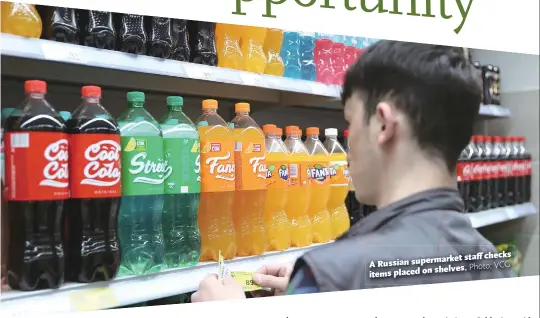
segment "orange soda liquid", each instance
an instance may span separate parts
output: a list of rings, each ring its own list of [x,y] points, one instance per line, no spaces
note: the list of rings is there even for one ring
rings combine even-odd
[[[1,1],[1,32],[25,37],[36,38],[40,38],[42,33],[42,20],[34,5],[12,2],[7,2]]]
[[[315,127],[310,127],[306,129],[307,138],[305,144],[307,150],[310,156],[309,176],[311,180],[311,197],[308,209],[308,213],[311,219],[312,223],[313,243],[324,243],[332,240],[332,233],[330,217],[327,205],[330,197],[330,179],[328,171],[329,157],[328,153],[319,139],[319,128]]]
[[[291,243],[291,228],[289,220],[285,211],[285,206],[288,198],[289,178],[289,166],[288,162],[289,158],[287,150],[281,139],[282,135],[282,130],[274,125],[263,125],[263,131],[266,137],[267,185],[264,213],[268,244],[268,250],[281,251],[288,249]]]
[[[241,26],[242,32],[241,49],[244,60],[244,70],[250,72],[262,74],[265,71],[267,60],[263,47],[265,42],[266,32],[266,28],[249,26]]]
[[[221,67],[238,70],[243,70],[244,66],[242,52],[240,46],[242,31],[241,26],[237,25],[220,23],[216,24],[215,35],[216,45],[218,57],[218,66]]]
[[[249,115],[250,107],[249,103],[236,103],[235,108],[236,116],[232,121],[234,128],[236,175],[236,189],[234,199],[233,217],[236,236],[237,256],[260,255],[266,251],[267,240],[264,217],[264,205],[266,193],[266,179],[267,173],[265,147],[265,135]]]
[[[311,181],[308,176],[309,162],[310,157],[307,150],[302,142],[300,138],[301,132],[298,126],[287,126],[286,129],[287,138],[285,144],[289,152],[289,191],[285,209],[291,225],[291,247],[303,247],[311,245],[313,241],[312,230],[312,223],[308,214],[308,206],[310,201],[311,191]]]
[[[282,59],[280,55],[283,39],[283,30],[272,28],[274,29],[267,29],[266,36],[264,44],[264,51],[267,57],[267,62],[266,67],[264,73],[270,75],[283,76],[284,70],[284,64]]]
[[[348,211],[345,202],[349,189],[349,178],[347,158],[346,152],[337,139],[337,129],[333,128],[329,128],[324,130],[326,138],[324,145],[330,156],[329,169],[330,180],[331,184],[330,189],[330,195],[328,203],[328,210],[330,214],[332,231],[332,239],[335,239],[347,231],[350,227],[350,220]]]
[[[201,193],[198,217],[198,223],[201,235],[201,248],[200,261],[218,261],[220,251],[224,259],[235,258],[237,252],[236,239],[233,223],[232,214],[235,184],[234,140],[232,131],[224,120],[217,114],[218,102],[214,100],[204,100],[202,105],[203,113],[197,121],[197,126],[200,137],[200,159]]]

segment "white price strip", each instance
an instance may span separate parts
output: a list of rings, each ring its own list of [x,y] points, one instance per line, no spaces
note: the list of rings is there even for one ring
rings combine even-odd
[[[263,87],[268,87],[268,85],[262,76],[258,74],[245,72],[240,74],[243,84],[248,86]]]
[[[516,208],[512,207],[506,207],[505,210],[505,212],[508,218],[508,220],[512,220],[521,217],[521,216]]]
[[[230,82],[224,77],[222,73],[219,68],[210,66],[197,64],[187,63],[182,63],[184,70],[189,78],[202,80],[211,81]]]
[[[67,45],[63,43],[59,43],[52,41],[46,41],[41,44],[41,49],[44,57],[48,60],[52,60],[64,62],[73,62],[82,64],[86,64],[88,62],[84,56],[82,50],[75,45]]]
[[[312,94],[317,95],[329,96],[334,97],[338,97],[338,93],[336,87],[332,85],[328,85],[320,83],[310,82],[312,83],[309,83],[311,90]]]
[[[116,296],[112,290],[108,288],[96,288],[93,289],[70,293],[69,296],[73,308],[77,311],[87,311],[104,309],[117,307],[120,305],[118,300]]]

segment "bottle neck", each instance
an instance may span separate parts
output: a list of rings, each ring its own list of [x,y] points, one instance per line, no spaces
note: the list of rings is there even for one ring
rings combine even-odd
[[[333,135],[327,135],[326,138],[331,141],[337,141],[337,136]]]
[[[31,99],[44,99],[45,95],[44,93],[40,93],[32,92],[28,94],[28,97]]]
[[[313,135],[308,135],[307,138],[313,140],[319,140],[319,135],[315,135],[315,134]]]
[[[169,105],[168,107],[169,111],[174,112],[181,112],[182,110],[182,106],[176,105]]]
[[[87,103],[95,104],[99,104],[100,100],[100,97],[83,97],[84,102]]]
[[[236,112],[236,116],[249,116],[249,112]]]
[[[213,115],[217,114],[217,110],[215,109],[203,109],[203,114],[206,115]]]
[[[144,106],[144,102],[141,102],[137,101],[135,102],[131,102],[130,105],[131,108],[143,108]]]
[[[299,139],[299,135],[295,133],[291,133],[293,134],[287,134],[287,138],[292,139]]]

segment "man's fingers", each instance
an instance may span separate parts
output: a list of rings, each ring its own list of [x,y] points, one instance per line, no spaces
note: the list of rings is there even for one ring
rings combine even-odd
[[[266,275],[279,276],[285,276],[282,274],[286,271],[287,265],[279,264],[271,264],[269,265],[265,265],[260,268],[255,272],[258,273]]]
[[[262,287],[267,288],[282,290],[286,289],[288,283],[288,279],[283,277],[278,277],[271,275],[266,275],[258,273],[253,276],[253,279],[256,284]]]
[[[197,290],[197,292],[195,292],[191,295],[190,300],[192,303],[201,302],[200,294]]]
[[[239,284],[232,276],[226,275],[223,279],[223,284],[226,285]]]

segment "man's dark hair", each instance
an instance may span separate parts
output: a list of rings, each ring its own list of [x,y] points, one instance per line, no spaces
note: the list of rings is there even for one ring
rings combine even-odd
[[[454,171],[457,158],[472,136],[473,127],[478,116],[482,93],[479,74],[467,58],[462,48],[403,42],[381,40],[365,50],[359,59],[347,72],[342,94],[343,104],[357,91],[363,97],[366,122],[374,115],[377,104],[382,101],[390,101],[408,117],[413,132],[420,147],[425,151],[443,159],[450,172]]]

